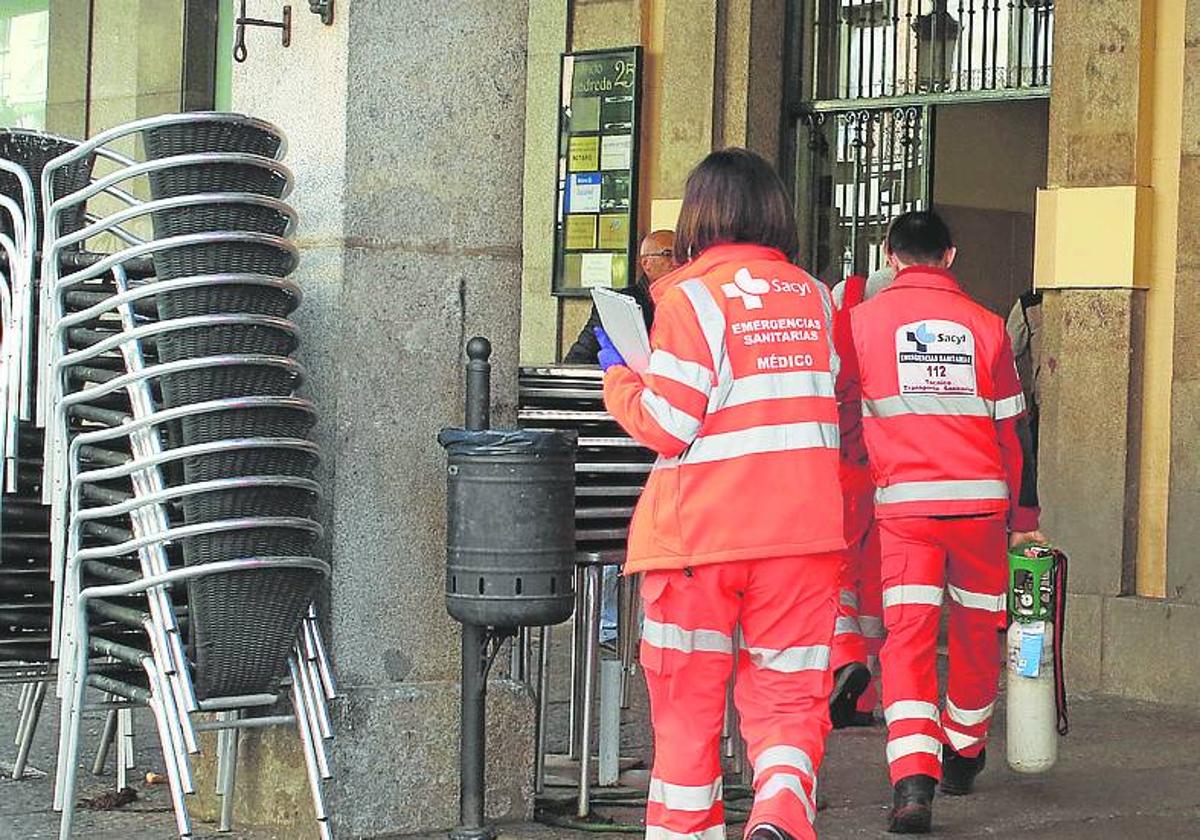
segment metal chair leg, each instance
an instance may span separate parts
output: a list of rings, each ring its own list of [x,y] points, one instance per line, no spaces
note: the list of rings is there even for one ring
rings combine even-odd
[[[629,707],[629,679],[637,670],[637,650],[640,639],[640,626],[641,604],[639,596],[639,577],[632,575],[621,576],[621,605],[624,609],[620,617],[619,627],[620,641],[620,654],[622,666],[621,706],[624,710]]]
[[[318,735],[311,726],[311,719],[300,681],[299,669],[294,659],[289,661],[292,679],[291,689],[294,714],[304,754],[313,802],[321,840],[332,840],[333,836],[324,799],[322,775],[317,763]]]
[[[533,684],[532,655],[532,637],[533,633],[532,628],[526,627],[521,627],[519,633],[521,639],[522,669],[523,680],[532,690]]]
[[[135,738],[133,723],[133,710],[128,708],[119,710],[119,721],[123,728],[123,737],[126,743],[126,765],[127,769],[132,769],[136,767]]]
[[[70,691],[63,695],[60,723],[63,734],[59,747],[65,751],[60,757],[60,776],[56,779],[57,794],[61,799],[60,840],[69,840],[72,831],[76,798],[76,785],[87,675],[86,637],[76,645],[82,644],[83,655],[77,657],[77,665]]]
[[[190,815],[184,797],[191,782],[182,775],[187,772],[187,754],[180,746],[181,738],[173,732],[170,719],[175,710],[169,710],[165,703],[172,692],[163,675],[159,673],[151,663],[145,661],[143,665],[150,679],[150,708],[155,717],[169,785],[178,833],[185,840],[192,836]]]
[[[535,747],[535,793],[540,794],[545,790],[545,765],[547,733],[547,717],[549,702],[549,661],[551,638],[551,627],[547,626],[541,629],[539,648],[539,658]]]
[[[727,739],[726,746],[726,756],[730,759],[731,775],[739,781],[744,781],[746,773],[746,761],[745,744],[741,734],[740,725],[740,716],[735,699],[737,672],[736,666],[729,684],[728,702],[726,716]],[[740,654],[742,639],[740,625],[734,629],[733,644],[736,657]]]
[[[511,639],[510,644],[510,668],[509,673],[512,680],[528,685],[531,681],[529,652],[530,646],[530,639],[529,628],[521,627]]]
[[[583,682],[581,704],[580,771],[577,816],[586,819],[590,810],[590,775],[591,745],[598,664],[602,577],[603,567],[597,564],[587,566],[585,600],[586,622],[584,633]]]
[[[25,712],[23,716],[24,724],[21,730],[21,736],[12,774],[12,779],[20,779],[24,776],[33,739],[35,735],[44,701],[46,692],[46,682],[38,682],[34,688],[31,697],[27,700]]]
[[[109,752],[117,737],[117,730],[118,712],[115,708],[107,712],[104,726],[91,771],[94,776],[103,776]],[[106,700],[112,701],[112,695],[106,695]]]
[[[132,709],[118,709],[117,714],[117,737],[116,784],[119,791],[128,786],[128,771],[134,767],[135,761],[133,754],[134,745],[132,731]]]
[[[221,805],[218,830],[222,832],[232,831],[234,808],[234,798],[240,737],[239,730],[232,728],[221,730],[218,739],[218,793],[221,798]],[[239,711],[222,712],[218,717],[227,722],[236,722],[240,716]]]
[[[22,685],[17,705],[18,722],[13,741],[15,746],[19,745],[22,742],[27,724],[29,711],[33,688],[33,684],[27,683]]]
[[[16,706],[17,715],[23,715],[26,710],[27,704],[33,688],[33,683],[25,683],[21,685]],[[14,744],[20,741],[20,733],[19,731],[14,737]]]
[[[578,758],[580,702],[581,690],[580,681],[581,671],[580,666],[584,649],[584,625],[583,606],[586,588],[584,570],[576,565],[575,574],[575,603],[572,619],[572,653],[570,661],[570,683],[567,757],[572,760]]]

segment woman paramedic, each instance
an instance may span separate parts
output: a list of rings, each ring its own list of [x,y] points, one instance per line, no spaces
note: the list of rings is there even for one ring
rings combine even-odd
[[[842,501],[838,476],[839,438],[834,386],[838,365],[831,341],[831,303],[826,287],[792,264],[798,245],[793,209],[779,177],[765,160],[742,148],[710,153],[688,177],[676,232],[675,255],[681,266],[652,284],[656,310],[649,367],[639,374],[630,369],[600,329],[606,408],[632,437],[660,454],[631,522],[626,573],[644,573],[641,589],[645,613],[641,658],[649,687],[655,754],[646,821],[648,840],[725,837],[719,748],[728,679],[737,663],[736,702],[754,776],[754,802],[746,833],[753,840],[814,839],[815,781],[829,728],[830,655],[843,557]]]

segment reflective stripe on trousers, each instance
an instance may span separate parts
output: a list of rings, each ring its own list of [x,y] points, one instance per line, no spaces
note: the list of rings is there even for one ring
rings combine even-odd
[[[979,480],[916,481],[899,483],[877,488],[875,495],[876,504],[896,504],[906,502],[999,500],[1007,500],[1009,496],[1007,484],[1004,480],[983,479]]]

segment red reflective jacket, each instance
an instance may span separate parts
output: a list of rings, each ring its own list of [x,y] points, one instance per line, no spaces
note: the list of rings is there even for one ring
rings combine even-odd
[[[844,548],[841,492],[838,477],[839,429],[834,384],[838,362],[831,337],[831,303],[827,289],[772,248],[746,244],[716,245],[654,284],[655,311],[650,368],[640,376],[625,366],[609,367],[604,383],[605,407],[632,437],[660,454],[631,521],[626,570],[675,569],[715,562],[820,553]]]
[[[1024,412],[1024,400],[1003,320],[968,298],[949,272],[929,267],[913,267],[900,272],[889,287],[850,311],[851,343],[844,373],[848,391],[861,394],[862,429],[875,483],[875,517],[997,514],[1014,509],[1021,476],[1021,452],[1014,421]]]
[[[875,487],[868,464],[866,451],[862,439],[860,395],[848,393],[848,387],[857,386],[846,379],[853,371],[853,366],[843,364],[838,384],[839,413],[842,440],[840,474],[844,497],[844,526],[848,545],[856,545],[866,533],[874,519],[873,500]],[[835,348],[842,358],[852,357],[853,351],[850,324],[850,311],[865,300],[867,282],[865,276],[851,275],[844,283],[842,302],[834,317]]]

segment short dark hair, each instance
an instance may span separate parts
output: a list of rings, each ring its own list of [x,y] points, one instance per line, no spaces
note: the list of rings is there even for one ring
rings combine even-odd
[[[755,243],[778,249],[790,259],[795,259],[798,249],[797,225],[792,203],[782,182],[772,166],[760,156],[744,148],[728,148],[710,154],[694,168],[688,177],[677,224],[674,252],[676,261],[681,263],[695,257],[713,245],[736,242]]]
[[[898,216],[889,225],[887,237],[887,251],[908,265],[933,265],[942,261],[947,251],[954,247],[950,230],[943,220],[933,211],[913,211]]]

